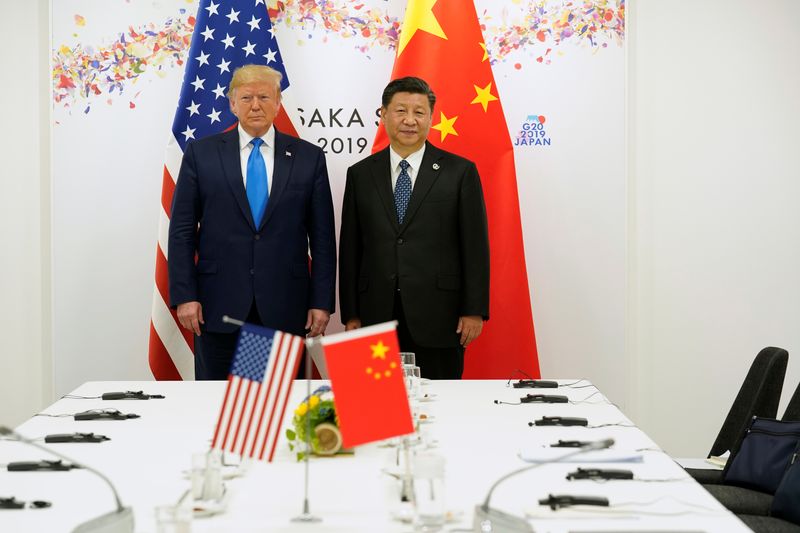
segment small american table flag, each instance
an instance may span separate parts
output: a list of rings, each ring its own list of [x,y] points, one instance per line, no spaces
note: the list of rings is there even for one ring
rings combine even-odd
[[[212,443],[212,448],[232,452],[239,455],[268,461],[272,461],[280,431],[289,393],[298,367],[303,346],[301,337],[250,324],[244,324],[241,329],[224,398]]]

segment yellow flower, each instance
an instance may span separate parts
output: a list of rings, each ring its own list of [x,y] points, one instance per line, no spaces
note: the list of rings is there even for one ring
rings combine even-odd
[[[307,403],[303,402],[298,407],[295,411],[296,415],[301,417],[305,415],[308,411],[308,407]]]
[[[309,400],[310,406],[312,408],[316,407],[319,403],[320,402],[320,398],[316,395],[312,395]]]

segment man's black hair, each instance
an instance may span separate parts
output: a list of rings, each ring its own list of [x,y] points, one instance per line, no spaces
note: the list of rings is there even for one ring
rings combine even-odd
[[[382,96],[382,107],[387,108],[393,97],[396,93],[403,92],[415,94],[422,94],[427,96],[430,106],[432,112],[436,101],[436,97],[428,84],[423,79],[415,77],[403,77],[391,81],[384,90]]]

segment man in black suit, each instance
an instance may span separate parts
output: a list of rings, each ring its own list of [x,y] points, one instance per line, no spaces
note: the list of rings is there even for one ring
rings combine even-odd
[[[408,76],[390,82],[383,92],[381,117],[391,145],[348,168],[343,204],[340,243],[340,305],[343,321],[347,330],[395,319],[399,322],[398,333],[401,351],[414,352],[423,376],[435,379],[460,379],[464,364],[464,348],[478,336],[489,313],[489,252],[487,222],[480,179],[474,163],[425,142],[431,126],[435,96],[426,81]]]
[[[297,335],[322,335],[334,309],[336,253],[333,207],[324,154],[318,146],[277,131],[272,125],[280,107],[280,72],[262,65],[247,65],[234,72],[228,94],[231,109],[239,122],[237,128],[190,143],[186,148],[174,194],[169,236],[169,288],[171,305],[176,308],[181,325],[195,333],[195,379],[227,379],[238,335],[238,327],[222,322],[223,314]],[[309,249],[313,260],[309,267]]]

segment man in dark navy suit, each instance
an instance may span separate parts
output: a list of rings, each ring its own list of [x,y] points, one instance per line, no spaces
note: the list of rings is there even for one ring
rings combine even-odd
[[[315,336],[324,333],[334,307],[336,255],[333,207],[324,153],[318,146],[277,131],[272,124],[281,104],[280,73],[266,66],[247,65],[234,72],[228,93],[230,108],[239,121],[238,128],[190,143],[185,150],[174,195],[169,234],[169,297],[182,326],[195,333],[195,379],[227,379],[239,329],[221,320],[224,315],[299,335]]]
[[[342,320],[347,330],[395,319],[399,322],[398,337],[402,351],[414,352],[423,377],[438,379],[459,379],[463,372],[464,350],[482,331],[483,321],[489,319],[489,250],[487,221],[480,179],[474,163],[426,142],[431,126],[435,95],[425,81],[413,76],[391,81],[384,90],[380,114],[391,145],[348,168],[343,204],[340,244],[340,304]]]

